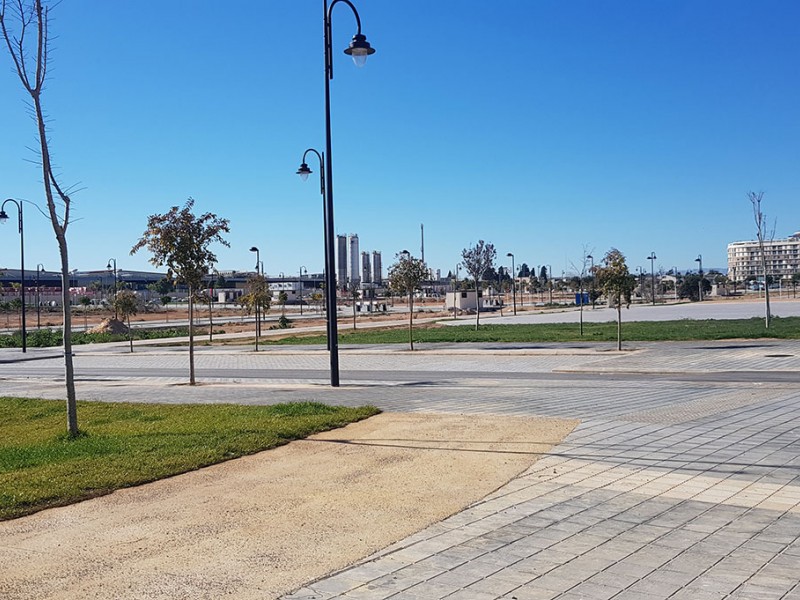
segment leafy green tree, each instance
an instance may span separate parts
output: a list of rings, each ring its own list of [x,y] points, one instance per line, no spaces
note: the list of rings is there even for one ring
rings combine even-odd
[[[357,303],[360,297],[360,292],[357,283],[350,283],[349,291],[352,303],[353,321],[353,329],[355,330],[357,327]]]
[[[422,284],[428,277],[428,270],[426,265],[421,259],[417,259],[406,253],[396,254],[397,262],[390,267],[388,272],[389,286],[392,292],[401,296],[407,294],[409,305],[409,339],[410,349],[414,351],[413,336],[413,309],[414,293],[421,288]]]
[[[249,276],[245,285],[245,292],[239,299],[239,303],[246,308],[248,314],[255,313],[256,318],[255,349],[257,352],[259,347],[260,325],[260,320],[261,316],[266,314],[270,307],[272,298],[267,279],[264,275],[257,273]]]
[[[518,277],[523,278],[527,278],[531,276],[531,272],[529,267],[526,263],[522,263],[519,268]]]
[[[281,314],[285,316],[285,308],[288,301],[288,296],[286,292],[282,290],[278,295],[278,302],[281,307]]]
[[[130,321],[130,317],[136,315],[139,309],[139,304],[137,295],[132,291],[128,289],[124,289],[117,292],[114,297],[112,302],[116,313],[120,315],[123,321],[126,321],[128,332],[128,336],[130,347],[130,352],[133,353],[133,344],[132,331]]]
[[[479,326],[480,304],[479,289],[480,281],[489,269],[493,269],[494,260],[496,259],[496,251],[493,244],[481,240],[475,245],[462,250],[462,263],[468,274],[474,279],[477,305],[475,330],[478,330]]]
[[[168,306],[172,301],[172,297],[168,295],[164,295],[160,297],[160,300],[165,309],[165,319],[168,324],[169,315],[169,311]]]
[[[686,273],[678,287],[678,297],[684,299],[688,299],[693,302],[700,300],[700,290],[701,286],[704,295],[710,292],[712,287],[709,281],[704,277],[702,277],[698,274],[693,274]]]
[[[88,308],[91,304],[91,299],[87,296],[84,295],[79,298],[78,303],[83,307],[82,310],[84,318],[84,329],[88,331],[88,321],[87,314]]]
[[[193,214],[194,199],[189,198],[182,209],[176,206],[172,207],[168,213],[148,216],[147,227],[141,238],[131,250],[132,255],[142,248],[146,248],[153,255],[149,262],[157,267],[168,266],[167,277],[172,281],[185,284],[188,289],[189,313],[189,351],[190,385],[195,385],[194,346],[194,307],[195,293],[202,288],[203,277],[208,271],[212,263],[218,262],[215,254],[208,249],[214,241],[228,247],[230,245],[221,235],[229,232],[229,221],[218,217],[212,213],[206,213],[198,217]]]
[[[603,266],[596,268],[597,285],[616,306],[617,310],[617,349],[622,350],[622,323],[621,310],[623,302],[629,307],[631,302],[631,296],[636,284],[636,278],[630,274],[623,253],[613,247],[605,255],[603,259]]]

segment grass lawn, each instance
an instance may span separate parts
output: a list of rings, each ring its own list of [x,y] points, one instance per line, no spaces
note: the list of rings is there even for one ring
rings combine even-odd
[[[585,323],[582,337],[577,323],[500,325],[481,324],[478,331],[474,331],[474,318],[469,320],[464,317],[462,326],[423,325],[414,327],[414,342],[508,342],[512,343],[539,342],[616,341],[616,322],[598,323]],[[764,320],[760,318],[733,320],[684,320],[653,322],[625,322],[623,313],[623,341],[678,341],[769,338],[784,339],[800,339],[800,317],[773,317],[769,330],[764,328]],[[353,331],[339,330],[340,344],[351,344],[408,343],[408,328],[404,326],[384,329],[366,329]],[[297,335],[264,343],[281,345],[294,344],[325,344],[325,337],[321,335],[307,336]]]
[[[381,411],[371,406],[354,408],[336,407],[311,402],[263,406],[215,405],[175,405],[78,402],[79,427],[86,433],[75,439],[66,437],[66,402],[0,396],[0,519],[13,518],[49,507],[67,504],[122,488],[152,481],[267,449],[375,415]]]

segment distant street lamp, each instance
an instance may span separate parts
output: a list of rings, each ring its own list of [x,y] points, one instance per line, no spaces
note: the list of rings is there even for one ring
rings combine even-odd
[[[116,259],[110,258],[106,266],[107,270],[112,271],[113,268],[114,298],[116,298],[117,290],[117,264]],[[115,319],[119,318],[118,317],[118,313],[116,303],[114,303]]]
[[[646,258],[651,261],[651,274],[652,290],[651,288],[652,296],[652,303],[655,307],[655,298],[656,292],[654,270],[654,262],[657,258],[655,252],[651,251],[650,255]]]
[[[255,303],[255,317],[256,321],[255,334],[255,348],[258,352],[258,345],[260,334],[260,309],[259,307],[260,299],[256,293]],[[253,246],[248,250],[251,252],[255,252],[257,258],[255,266],[256,276],[260,275],[263,276],[263,266],[260,267],[262,264],[260,260],[260,252],[258,248]],[[260,281],[258,286],[260,288]]]
[[[339,387],[338,330],[336,315],[336,278],[333,241],[334,235],[332,145],[330,99],[330,81],[333,77],[333,62],[331,17],[333,8],[340,2],[346,4],[352,11],[356,19],[357,32],[353,37],[349,46],[344,52],[352,57],[356,65],[360,67],[364,65],[368,56],[375,52],[361,32],[361,22],[358,12],[350,0],[333,0],[329,7],[327,0],[323,0],[324,20],[325,94],[326,166],[327,177],[326,196],[326,248],[326,293],[328,297],[329,317],[329,338],[331,387]]]
[[[592,308],[595,309],[594,281],[595,277],[594,276],[594,260],[593,255],[590,254],[585,257],[590,260],[591,288],[590,295],[591,293],[591,298]]]
[[[547,274],[549,286],[549,302],[551,306],[553,303],[553,286],[552,269],[552,265],[547,265],[548,269]]]
[[[37,317],[37,329],[41,328],[40,327],[40,309],[41,305],[40,298],[40,272],[44,271],[44,267],[41,263],[37,264],[36,287],[36,295]]]
[[[699,301],[703,301],[703,275],[702,258],[702,254],[699,254],[695,261],[699,263],[699,279],[698,283],[699,289]]]
[[[515,258],[513,253],[509,252],[506,257],[511,257],[512,261],[512,294],[513,308],[513,312],[515,316],[517,315],[516,304],[516,289],[515,282],[516,276],[515,265],[515,261],[514,263]]]
[[[303,316],[303,277],[304,271],[307,275],[307,270],[305,266],[301,266],[299,270],[300,279],[299,282],[300,295],[299,299],[300,303],[300,315]]]
[[[314,148],[309,148],[304,152],[300,167],[296,172],[300,177],[302,181],[306,181],[313,172],[306,163],[307,155],[311,153],[315,154],[319,160],[320,170],[320,192],[323,200],[322,204],[323,212],[323,229],[325,275],[326,285],[325,296],[326,330],[327,344],[329,351],[331,342],[330,315],[336,315],[335,303],[332,311],[330,301],[333,296],[335,302],[335,289],[333,295],[328,293],[327,272],[330,272],[330,264],[335,264],[335,260],[329,259],[328,220],[328,216],[326,203],[325,156]],[[333,245],[331,242],[330,247],[332,252]]]
[[[0,223],[4,223],[10,218],[5,211],[5,205],[9,202],[17,206],[18,212],[18,229],[20,237],[20,272],[21,288],[20,286],[22,304],[21,309],[22,352],[25,353],[27,348],[26,308],[25,285],[24,249],[23,212],[22,203],[23,202],[8,198],[0,206]]]

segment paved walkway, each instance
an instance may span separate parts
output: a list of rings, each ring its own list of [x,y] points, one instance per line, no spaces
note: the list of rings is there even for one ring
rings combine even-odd
[[[518,347],[513,350],[471,346],[440,347],[413,353],[384,347],[342,350],[342,388],[325,387],[327,357],[323,350],[244,352],[240,349],[198,352],[199,387],[172,385],[186,381],[184,353],[169,349],[114,354],[86,352],[76,355],[80,396],[138,401],[217,402],[228,397],[254,404],[309,398],[343,404],[373,402],[385,410],[579,417],[583,423],[559,446],[520,477],[471,507],[378,553],[351,568],[301,588],[284,600],[372,599],[417,600],[638,599],[800,599],[797,571],[800,551],[800,342],[739,341],[714,343],[630,344],[627,352],[608,351],[609,344]],[[13,378],[3,366],[2,393],[63,396],[49,359],[14,363]]]

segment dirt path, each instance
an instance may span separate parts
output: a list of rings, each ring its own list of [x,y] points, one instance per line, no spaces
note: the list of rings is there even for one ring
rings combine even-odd
[[[162,599],[275,598],[315,579],[346,566],[477,501],[522,472],[576,425],[576,421],[503,417],[390,413],[266,452],[62,508],[54,509],[0,524],[0,597],[7,599],[72,599],[77,598]]]

